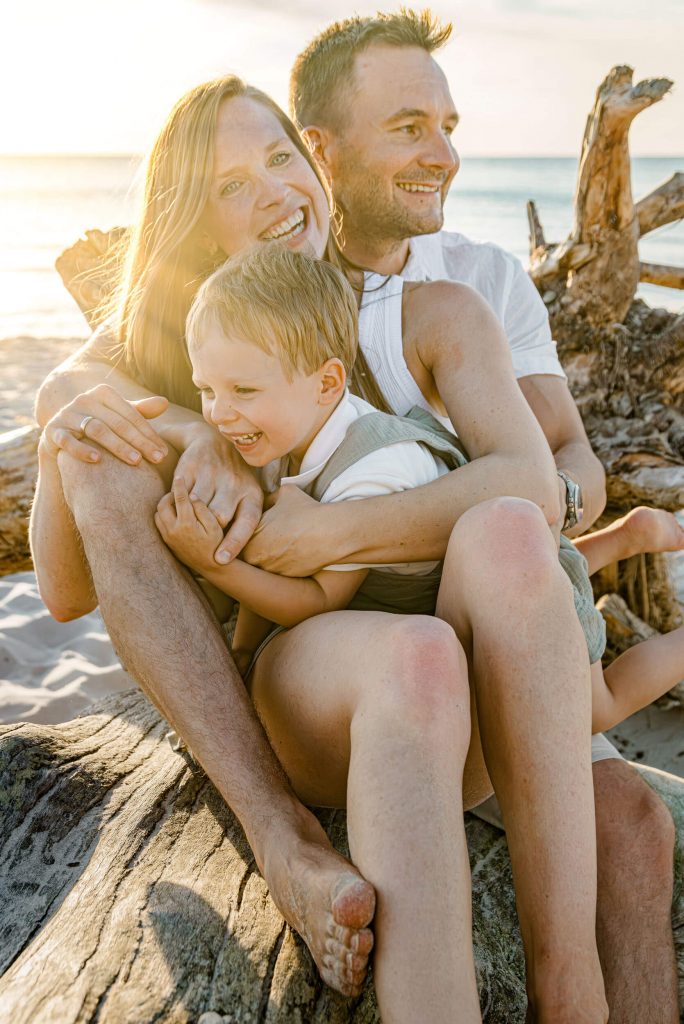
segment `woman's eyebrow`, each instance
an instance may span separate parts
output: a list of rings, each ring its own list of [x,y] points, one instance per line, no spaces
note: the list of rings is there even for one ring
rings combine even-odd
[[[214,180],[218,182],[243,170],[243,165],[234,165],[216,174]],[[292,141],[285,135],[279,137],[265,147],[264,152],[268,154],[284,143],[289,143]]]

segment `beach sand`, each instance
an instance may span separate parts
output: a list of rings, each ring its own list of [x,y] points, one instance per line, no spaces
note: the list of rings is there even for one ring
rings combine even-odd
[[[39,596],[33,573],[23,573],[0,578],[0,722],[35,721],[46,724],[64,721],[84,712],[88,706],[107,694],[136,685],[120,665],[98,611],[66,624],[53,621]],[[46,375],[82,343],[79,339],[46,340],[19,338],[1,342],[2,374],[0,386],[0,432],[33,422],[32,410],[35,391]],[[610,736],[627,758],[684,776],[684,708],[663,709],[652,705],[620,725]],[[684,601],[684,552],[671,558],[680,600]]]

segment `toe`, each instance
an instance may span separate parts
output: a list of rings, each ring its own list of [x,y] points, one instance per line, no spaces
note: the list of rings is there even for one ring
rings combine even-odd
[[[360,877],[352,875],[347,875],[340,880],[335,889],[332,902],[332,911],[335,922],[341,926],[353,929],[361,929],[369,924],[375,912],[375,892],[372,886]]]

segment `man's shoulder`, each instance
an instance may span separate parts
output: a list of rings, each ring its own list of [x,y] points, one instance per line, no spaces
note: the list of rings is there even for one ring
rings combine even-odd
[[[455,231],[443,230],[431,235],[419,236],[411,240],[412,255],[430,270],[430,277],[444,276],[448,279],[466,283],[485,293],[495,292],[499,297],[516,275],[524,272],[521,264],[517,257],[494,242],[472,238]]]

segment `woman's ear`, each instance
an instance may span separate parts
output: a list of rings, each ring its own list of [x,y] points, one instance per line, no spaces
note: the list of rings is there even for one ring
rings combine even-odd
[[[346,387],[346,372],[340,359],[330,358],[322,367],[320,371],[319,405],[327,405],[339,400]]]

